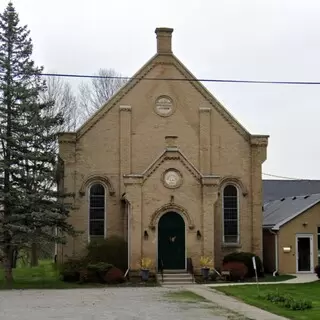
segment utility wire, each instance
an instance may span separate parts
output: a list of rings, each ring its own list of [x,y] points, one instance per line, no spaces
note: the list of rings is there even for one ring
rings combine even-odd
[[[291,180],[306,181],[313,181],[310,179],[305,179],[297,178],[282,176],[272,174],[266,173],[262,173],[262,175],[268,176],[272,177],[279,178],[287,180]]]
[[[41,73],[40,76],[57,77],[82,78],[108,79],[113,79],[136,80],[140,80],[163,81],[179,81],[202,82],[209,82],[232,83],[236,83],[259,84],[274,84],[297,85],[320,85],[320,82],[304,81],[279,81],[257,80],[246,80],[224,79],[197,79],[191,78],[193,79],[181,78],[160,78],[138,77],[111,76],[92,75],[84,74],[73,74],[51,73]],[[304,179],[289,177],[282,176],[266,173],[262,173],[262,175],[283,179],[290,180],[297,180],[312,181],[309,179]]]
[[[141,77],[136,77],[114,76],[88,75],[89,74],[75,74],[53,73],[41,73],[40,76],[60,77],[79,78],[84,78],[107,79],[116,79],[133,80],[137,80],[142,81],[140,80],[157,81],[178,81],[201,82],[206,82],[229,83],[236,83],[259,84],[266,84],[289,85],[320,85],[320,82],[314,81],[316,82],[310,81],[280,81],[258,80],[248,80],[226,79],[197,79],[191,78],[193,79],[181,78],[163,78]]]

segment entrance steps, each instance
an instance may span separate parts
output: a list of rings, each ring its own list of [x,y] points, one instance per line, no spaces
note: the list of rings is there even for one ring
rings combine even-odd
[[[161,284],[165,286],[179,286],[190,285],[194,283],[195,283],[193,279],[192,275],[185,270],[164,270],[163,273],[163,283],[162,281],[162,277],[161,273],[158,273],[158,279],[160,283]]]

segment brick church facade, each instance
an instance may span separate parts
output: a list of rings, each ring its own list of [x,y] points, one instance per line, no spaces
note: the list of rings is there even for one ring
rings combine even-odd
[[[185,269],[187,257],[191,257],[195,267],[199,268],[200,255],[213,257],[215,266],[219,266],[224,255],[235,250],[251,251],[262,257],[262,188],[261,167],[266,158],[268,135],[251,135],[208,91],[172,53],[172,28],[156,28],[157,52],[133,77],[126,85],[76,132],[61,133],[59,137],[59,154],[63,168],[63,176],[60,181],[60,188],[73,195],[64,200],[71,210],[70,222],[83,233],[76,238],[69,238],[67,244],[58,246],[57,258],[61,261],[81,252],[92,238],[120,235],[128,241],[129,268],[136,269],[140,257],[148,257],[153,259],[155,267],[162,261],[165,269]],[[164,80],[171,78],[184,79],[180,81]],[[155,81],[142,78],[160,79]]]

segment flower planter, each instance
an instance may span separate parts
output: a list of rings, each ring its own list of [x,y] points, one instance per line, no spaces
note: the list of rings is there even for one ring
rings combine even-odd
[[[147,269],[141,269],[141,277],[143,281],[147,281],[149,277],[149,270]]]
[[[210,268],[209,268],[203,267],[205,268],[201,268],[201,273],[205,281],[206,280],[209,278],[209,274]]]

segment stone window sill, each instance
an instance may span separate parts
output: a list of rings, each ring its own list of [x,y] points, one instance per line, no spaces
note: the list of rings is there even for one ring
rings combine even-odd
[[[241,244],[237,243],[224,243],[223,242],[222,247],[227,248],[240,248],[242,247]]]

